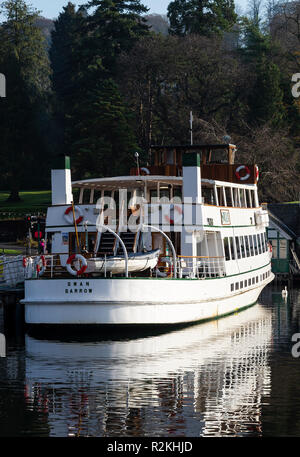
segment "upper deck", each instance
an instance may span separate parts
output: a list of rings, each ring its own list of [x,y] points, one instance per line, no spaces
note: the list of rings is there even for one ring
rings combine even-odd
[[[131,175],[141,174],[141,170],[144,170],[151,175],[182,176],[183,158],[184,155],[196,152],[200,155],[201,165],[201,175],[203,179],[207,179],[240,184],[257,184],[258,178],[258,169],[255,164],[235,163],[235,156],[238,148],[234,145],[229,143],[227,144],[209,144],[187,145],[152,146],[150,151],[149,162],[146,168],[141,168],[133,167],[130,171]]]
[[[117,200],[119,190],[126,190],[130,198],[137,196],[142,197],[149,203],[155,199],[159,199],[163,198],[171,200],[175,197],[182,199],[183,177],[169,176],[136,175],[134,176],[125,176],[74,181],[72,184],[73,189],[79,189],[78,204],[96,204],[99,198],[107,196]],[[201,179],[202,193],[202,204],[209,205],[242,208],[255,208],[259,206],[256,184],[241,184],[211,179]]]

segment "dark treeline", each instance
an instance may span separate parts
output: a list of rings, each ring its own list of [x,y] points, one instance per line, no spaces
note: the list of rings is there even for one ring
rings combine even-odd
[[[49,189],[51,160],[55,154],[62,153],[71,155],[73,178],[78,179],[126,174],[134,163],[134,153],[138,150],[143,162],[148,163],[150,144],[189,143],[189,112],[193,111],[194,121],[193,128],[194,142],[224,142],[224,136],[229,136],[238,147],[236,161],[242,163],[257,163],[260,170],[260,194],[267,201],[291,201],[299,199],[300,185],[298,178],[300,167],[300,103],[291,95],[292,75],[299,72],[300,38],[300,2],[261,4],[260,0],[251,0],[247,16],[237,15],[233,0],[172,0],[168,8],[168,34],[165,18],[157,16],[152,17],[153,28],[146,19],[147,9],[140,0],[92,0],[78,8],[70,2],[63,9],[54,24],[49,24],[23,0],[9,0],[2,3],[2,12],[5,18],[0,27],[0,72],[6,75],[8,97],[0,99],[0,132],[1,188],[10,190],[12,200],[17,200],[19,189]]]

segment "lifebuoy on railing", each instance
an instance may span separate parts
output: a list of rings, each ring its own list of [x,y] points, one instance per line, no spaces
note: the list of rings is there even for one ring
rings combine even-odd
[[[268,243],[268,249],[270,254],[272,255],[272,245],[269,241]]]
[[[25,269],[27,266],[27,258],[25,257],[23,257],[23,268]]]
[[[78,254],[72,254],[68,259],[66,264],[66,268],[69,273],[74,276],[79,276],[85,273],[85,272],[87,268],[87,262],[85,258],[82,255]],[[80,261],[82,264],[81,268],[78,270],[72,268],[72,262],[77,260]]]
[[[251,173],[249,167],[245,165],[241,165],[236,168],[235,173],[236,177],[241,181],[245,181],[246,180],[250,177]],[[247,174],[242,175],[241,176],[241,172],[245,172]]]
[[[67,208],[64,214],[64,216],[67,222],[71,225],[73,222],[72,206],[71,206]],[[81,208],[77,206],[74,207],[75,214],[77,213],[78,216],[76,220],[76,225],[79,225],[83,220],[83,214]]]
[[[38,275],[41,276],[43,275],[46,269],[46,265],[45,256],[41,255],[43,256],[37,257],[36,256],[35,263],[35,267]]]
[[[140,170],[141,174],[145,175],[149,175],[150,174],[150,170],[148,168],[144,167],[143,166]]]
[[[257,182],[259,179],[259,169],[257,165],[255,165],[255,175]]]
[[[164,216],[165,219],[169,224],[174,225],[176,221],[176,224],[181,224],[182,222],[182,217],[183,213],[182,209],[180,205],[174,205],[173,208],[173,214],[174,214],[173,218],[172,218],[167,215]],[[175,213],[176,213],[180,216],[176,218],[175,218]]]

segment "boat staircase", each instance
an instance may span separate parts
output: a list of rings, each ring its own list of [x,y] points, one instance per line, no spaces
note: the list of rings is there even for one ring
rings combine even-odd
[[[115,236],[111,233],[107,231],[101,233],[97,256],[98,255],[103,255],[112,256],[115,254],[116,246],[116,242],[117,240]]]
[[[99,245],[97,255],[105,255],[109,256],[118,255],[123,255],[123,250],[122,246],[115,236],[111,232],[106,231],[101,233]],[[137,252],[137,248],[138,242],[140,238],[140,231],[134,232],[129,231],[125,231],[121,232],[117,231],[117,233],[123,242],[126,248],[128,254]]]
[[[140,232],[136,232],[126,231],[127,232],[123,232],[119,233],[119,235],[125,245],[128,254],[137,252],[137,243],[139,236]],[[123,249],[119,242],[118,244],[117,255],[122,255],[123,253]]]

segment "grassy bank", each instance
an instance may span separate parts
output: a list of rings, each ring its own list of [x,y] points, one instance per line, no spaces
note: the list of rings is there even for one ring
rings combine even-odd
[[[47,190],[48,191],[28,191],[20,192],[21,201],[15,203],[9,202],[7,200],[9,196],[9,191],[0,191],[0,219],[11,219],[15,218],[22,217],[27,214],[43,213],[46,212],[48,206],[51,205],[51,191]]]

